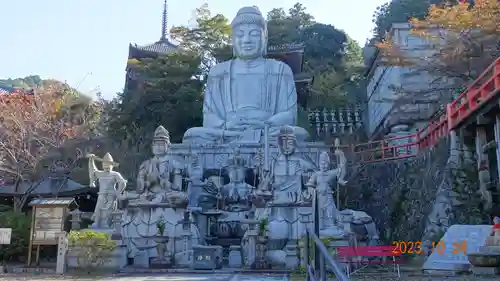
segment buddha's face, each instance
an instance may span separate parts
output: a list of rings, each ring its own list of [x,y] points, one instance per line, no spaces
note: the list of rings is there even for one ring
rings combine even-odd
[[[167,142],[162,140],[155,140],[153,143],[152,147],[152,151],[154,156],[160,156],[165,155],[168,151],[168,147],[169,147]]]
[[[237,57],[244,59],[248,59],[260,57],[263,55],[263,50],[265,43],[265,30],[256,24],[241,24],[234,27],[233,30],[233,36],[232,34],[234,52]]]
[[[291,136],[285,135],[284,136],[280,136],[279,141],[279,147],[282,154],[286,155],[290,155],[294,153],[295,149],[295,138]]]

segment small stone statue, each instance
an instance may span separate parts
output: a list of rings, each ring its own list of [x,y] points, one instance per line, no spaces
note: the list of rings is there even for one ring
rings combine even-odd
[[[94,213],[92,216],[93,223],[92,227],[99,228],[111,228],[111,214],[117,207],[117,199],[120,194],[124,192],[127,182],[121,175],[120,173],[113,171],[113,167],[118,166],[118,163],[114,162],[112,156],[107,152],[102,159],[92,154],[87,155],[89,162],[88,161],[89,170],[90,186],[95,187],[96,178],[99,182],[99,189],[97,202]],[[101,161],[103,170],[98,170],[95,164],[95,160]]]
[[[188,186],[188,191],[189,207],[198,207],[198,200],[199,196],[203,193],[203,188],[207,183],[206,181],[202,181],[203,177],[203,169],[199,163],[199,156],[193,153],[190,157],[190,162],[187,168],[188,180],[187,178]]]
[[[232,157],[228,161],[229,176],[230,182],[222,187],[222,194],[224,198],[226,204],[229,209],[246,209],[248,206],[248,202],[249,196],[253,191],[254,187],[251,185],[245,182],[246,172],[245,166],[246,162],[244,158],[240,155],[239,150],[236,149]]]
[[[336,226],[338,215],[338,209],[335,203],[334,193],[330,185],[333,180],[336,179],[340,185],[345,185],[346,181],[344,180],[345,172],[345,167],[346,161],[343,152],[339,149],[338,140],[335,141],[336,147],[335,153],[339,158],[338,168],[329,170],[330,164],[330,159],[328,153],[326,152],[321,153],[319,161],[319,171],[315,172],[309,180],[306,186],[310,188],[315,188],[318,193],[318,203],[320,207],[320,217],[322,221],[322,229],[327,229]]]

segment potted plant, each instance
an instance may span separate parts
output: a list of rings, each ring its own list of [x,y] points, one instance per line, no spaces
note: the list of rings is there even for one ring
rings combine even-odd
[[[267,232],[269,221],[267,217],[260,219],[258,226],[258,242],[263,243],[267,242]]]
[[[156,223],[157,231],[157,235],[161,237],[164,236],[166,225],[166,224],[164,220],[163,215]]]
[[[157,232],[157,233],[154,239],[156,243],[158,257],[159,261],[164,259],[165,247],[166,243],[168,242],[169,238],[166,234],[166,223],[163,216],[156,222]]]

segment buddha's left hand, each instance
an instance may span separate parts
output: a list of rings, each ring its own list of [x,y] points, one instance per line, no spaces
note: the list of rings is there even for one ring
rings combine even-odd
[[[258,120],[248,119],[243,117],[238,119],[236,120],[238,121],[232,122],[227,123],[231,125],[232,126],[227,126],[228,129],[243,131],[248,129],[263,128],[264,126],[263,122]]]

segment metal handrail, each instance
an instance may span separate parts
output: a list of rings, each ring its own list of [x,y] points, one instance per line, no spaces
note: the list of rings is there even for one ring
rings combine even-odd
[[[313,193],[313,212],[314,216],[313,227],[313,231],[306,226],[306,240],[305,251],[306,273],[307,281],[318,281],[316,280],[326,281],[327,277],[326,271],[325,260],[331,267],[338,281],[349,281],[349,278],[337,261],[334,260],[323,243],[319,238],[319,213],[317,193],[315,190]],[[314,243],[314,266],[309,264],[309,257],[310,243],[311,237]]]

